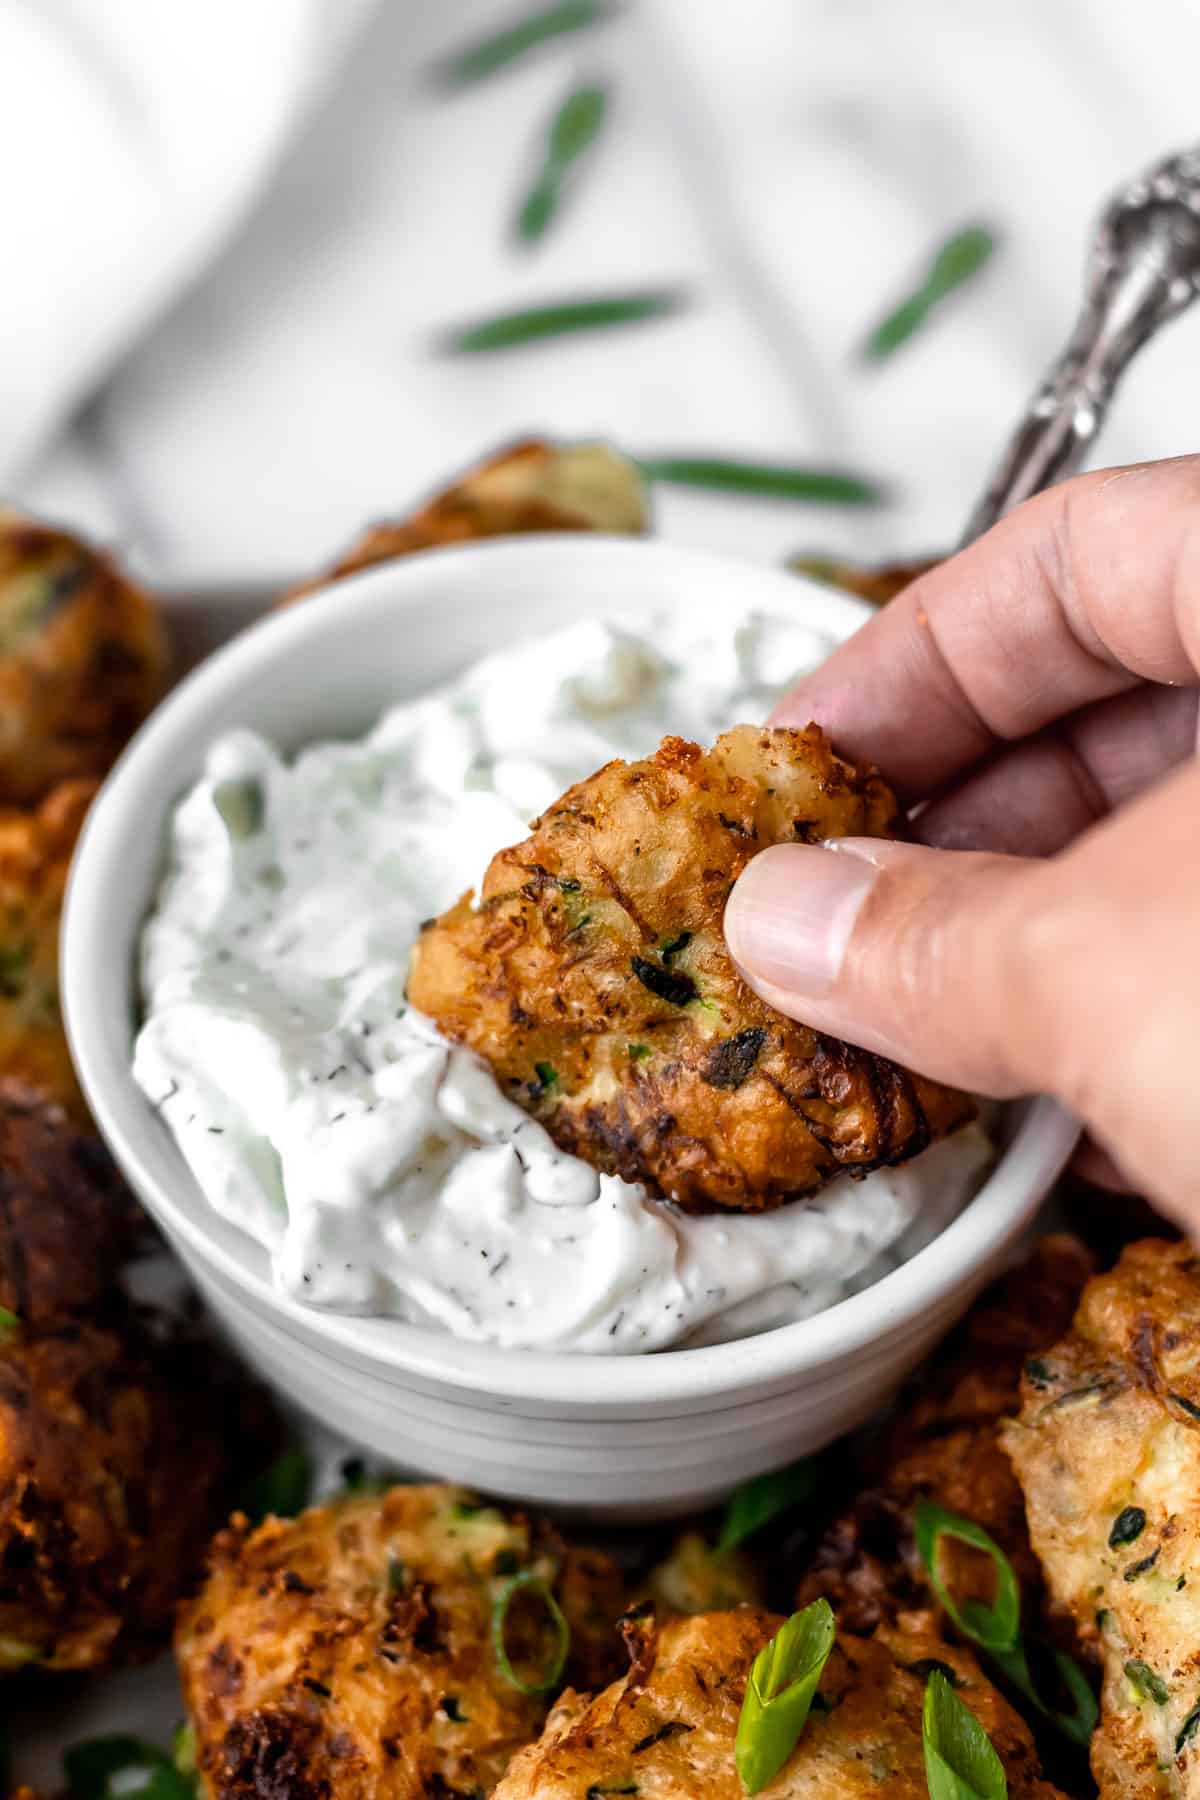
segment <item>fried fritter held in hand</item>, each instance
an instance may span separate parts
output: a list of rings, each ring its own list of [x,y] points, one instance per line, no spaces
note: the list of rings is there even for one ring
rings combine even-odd
[[[741,726],[721,736],[711,750],[669,737],[653,757],[635,763],[613,762],[573,788],[534,824],[530,838],[492,859],[477,908],[468,894],[423,933],[414,950],[408,993],[414,1005],[491,1064],[503,1089],[540,1120],[560,1147],[690,1209],[762,1210],[814,1191],[833,1176],[900,1162],[965,1122],[974,1110],[968,1098],[775,1013],[743,983],[726,949],[721,920],[731,887],[752,856],[773,843],[892,834],[897,822],[896,800],[875,769],[859,770],[835,756],[816,725],[802,731]]]
[[[540,1731],[553,1695],[537,1689],[538,1619],[520,1614],[521,1589],[506,1618],[505,1645],[525,1688],[515,1685],[496,1654],[494,1614],[507,1586],[527,1571],[554,1593],[569,1632],[569,1655],[547,1690],[567,1679],[595,1685],[615,1674],[622,1589],[616,1565],[597,1553],[567,1546],[546,1524],[480,1504],[470,1493],[449,1486],[399,1486],[381,1495],[353,1497],[311,1509],[292,1522],[270,1519],[254,1533],[236,1524],[215,1540],[207,1585],[181,1610],[176,1644],[184,1695],[194,1730],[201,1792],[211,1800],[291,1795],[307,1800],[398,1800],[489,1793],[514,1753]]]

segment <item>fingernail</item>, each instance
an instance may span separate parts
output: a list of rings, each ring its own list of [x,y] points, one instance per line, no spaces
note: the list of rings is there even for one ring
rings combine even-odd
[[[773,846],[752,860],[740,877],[727,904],[724,922],[726,941],[735,961],[753,982],[803,996],[818,997],[827,993],[837,980],[857,916],[880,871],[858,855],[824,846]]]

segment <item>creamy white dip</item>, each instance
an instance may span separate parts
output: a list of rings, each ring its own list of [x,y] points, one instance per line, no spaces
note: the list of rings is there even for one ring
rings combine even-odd
[[[687,1216],[557,1150],[542,1128],[502,1094],[485,1065],[447,1041],[404,1002],[408,952],[420,924],[478,882],[492,853],[524,836],[531,816],[613,756],[647,754],[669,730],[706,742],[735,722],[764,718],[779,691],[833,648],[830,639],[803,624],[736,610],[718,623],[678,614],[575,627],[486,659],[446,689],[394,708],[364,741],[312,745],[290,763],[250,730],[222,737],[171,822],[167,872],[141,944],[145,1019],[135,1049],[135,1076],[173,1133],[210,1204],[266,1247],[278,1286],[299,1300],[345,1312],[388,1314],[499,1345],[623,1354],[738,1337],[810,1315],[877,1278],[943,1229],[977,1185],[991,1151],[984,1132],[973,1126],[901,1168],[833,1183],[816,1198],[761,1216]]]

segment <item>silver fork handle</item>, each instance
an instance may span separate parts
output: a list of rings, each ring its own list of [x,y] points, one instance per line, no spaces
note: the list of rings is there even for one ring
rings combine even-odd
[[[1182,313],[1200,293],[1200,145],[1164,159],[1112,197],[1097,222],[1088,255],[1084,304],[1064,351],[1053,365],[1020,422],[964,533],[963,544],[973,541],[1015,505],[1080,468],[1099,429],[1123,373],[1140,347],[1165,323]]]

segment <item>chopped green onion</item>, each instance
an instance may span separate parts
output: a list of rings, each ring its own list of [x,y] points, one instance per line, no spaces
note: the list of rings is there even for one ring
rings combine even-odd
[[[834,1616],[828,1602],[821,1598],[791,1617],[753,1662],[735,1735],[735,1761],[745,1792],[753,1795],[768,1784],[788,1760],[804,1729],[820,1679],[836,1638]]]
[[[260,781],[248,780],[230,780],[219,784],[213,791],[213,803],[226,826],[231,839],[236,841],[245,839],[257,833],[262,826],[265,810],[264,792]]]
[[[517,234],[524,242],[531,243],[541,239],[559,209],[567,181],[575,166],[597,140],[602,130],[607,108],[607,94],[603,87],[592,85],[577,88],[561,103],[548,127],[542,165],[520,208],[517,220]]]
[[[548,1094],[556,1090],[559,1085],[559,1076],[553,1065],[545,1061],[537,1061],[534,1066],[539,1089],[542,1094]]]
[[[643,1061],[651,1055],[651,1047],[644,1043],[629,1043],[628,1048],[628,1054],[631,1061],[636,1062]]]
[[[1049,1706],[1040,1695],[1029,1662],[1025,1642],[1019,1642],[1009,1651],[991,1650],[990,1655],[1011,1683],[1034,1707],[1069,1739],[1086,1749],[1099,1716],[1095,1695],[1085,1674],[1071,1657],[1051,1648],[1050,1654],[1059,1679],[1072,1702],[1072,1711],[1068,1713]]]
[[[1186,1746],[1195,1736],[1197,1731],[1200,1727],[1200,1704],[1191,1710],[1184,1720],[1175,1740],[1175,1753],[1177,1757]]]
[[[861,352],[866,360],[878,362],[889,356],[912,336],[947,297],[984,267],[996,249],[996,237],[986,226],[973,225],[953,234],[937,249],[920,284],[871,331]]]
[[[1126,1506],[1114,1519],[1108,1538],[1108,1547],[1117,1548],[1133,1542],[1141,1535],[1146,1523],[1146,1514],[1142,1508],[1134,1506]]]
[[[194,1778],[197,1772],[195,1732],[191,1723],[184,1721],[176,1728],[172,1741],[172,1762],[177,1771],[186,1778]]]
[[[869,478],[844,471],[706,456],[670,456],[637,458],[638,467],[646,480],[784,500],[843,505],[870,506],[883,504],[887,496],[880,484]]]
[[[7,998],[17,998],[23,993],[29,970],[30,954],[27,946],[6,946],[0,946],[0,996]]]
[[[558,1684],[566,1663],[570,1642],[570,1627],[549,1585],[536,1573],[527,1570],[508,1579],[497,1593],[493,1603],[491,1622],[491,1635],[494,1654],[503,1678],[521,1693],[532,1696],[547,1694]],[[506,1640],[508,1614],[515,1597],[526,1592],[542,1602],[553,1636],[553,1642],[547,1662],[532,1680],[527,1680],[516,1670],[509,1657]]]
[[[1169,1698],[1169,1691],[1165,1683],[1148,1664],[1141,1660],[1134,1659],[1124,1663],[1124,1671],[1139,1698],[1150,1697],[1158,1706],[1167,1705]]]
[[[799,1460],[781,1470],[762,1475],[740,1486],[727,1502],[717,1543],[718,1552],[729,1551],[744,1542],[781,1514],[807,1501],[815,1490],[819,1466],[818,1459],[810,1457]]]
[[[22,1667],[39,1660],[42,1653],[37,1646],[25,1640],[6,1634],[0,1634],[0,1671],[7,1671]]]
[[[1009,1559],[986,1531],[972,1521],[949,1512],[926,1499],[918,1503],[915,1518],[915,1541],[938,1601],[956,1626],[969,1638],[991,1652],[1012,1650],[1018,1642],[1020,1623],[1020,1595],[1017,1579]],[[990,1607],[971,1598],[959,1605],[945,1586],[938,1571],[938,1545],[942,1537],[956,1539],[989,1555],[995,1567],[996,1595]]]
[[[935,1670],[927,1682],[922,1714],[922,1733],[929,1800],[1006,1800],[1007,1786],[1004,1768],[985,1730],[943,1675]]]
[[[600,296],[547,304],[491,317],[452,329],[443,341],[443,348],[452,353],[494,352],[583,331],[601,330],[655,319],[677,311],[686,303],[681,290],[663,289]]]
[[[64,1751],[63,1761],[71,1800],[159,1800],[195,1800],[194,1780],[180,1770],[166,1753],[132,1735],[118,1734],[83,1741]]]
[[[255,1525],[270,1516],[283,1518],[294,1517],[308,1505],[312,1491],[313,1471],[311,1458],[301,1446],[291,1446],[280,1454],[267,1468],[250,1483],[243,1498],[241,1508]]]
[[[592,26],[614,15],[615,8],[605,0],[558,0],[558,2],[528,13],[513,24],[451,55],[440,64],[435,72],[441,84],[457,87],[481,80],[507,67],[547,41]]]
[[[22,1321],[19,1314],[6,1307],[0,1306],[0,1343],[20,1330]]]

